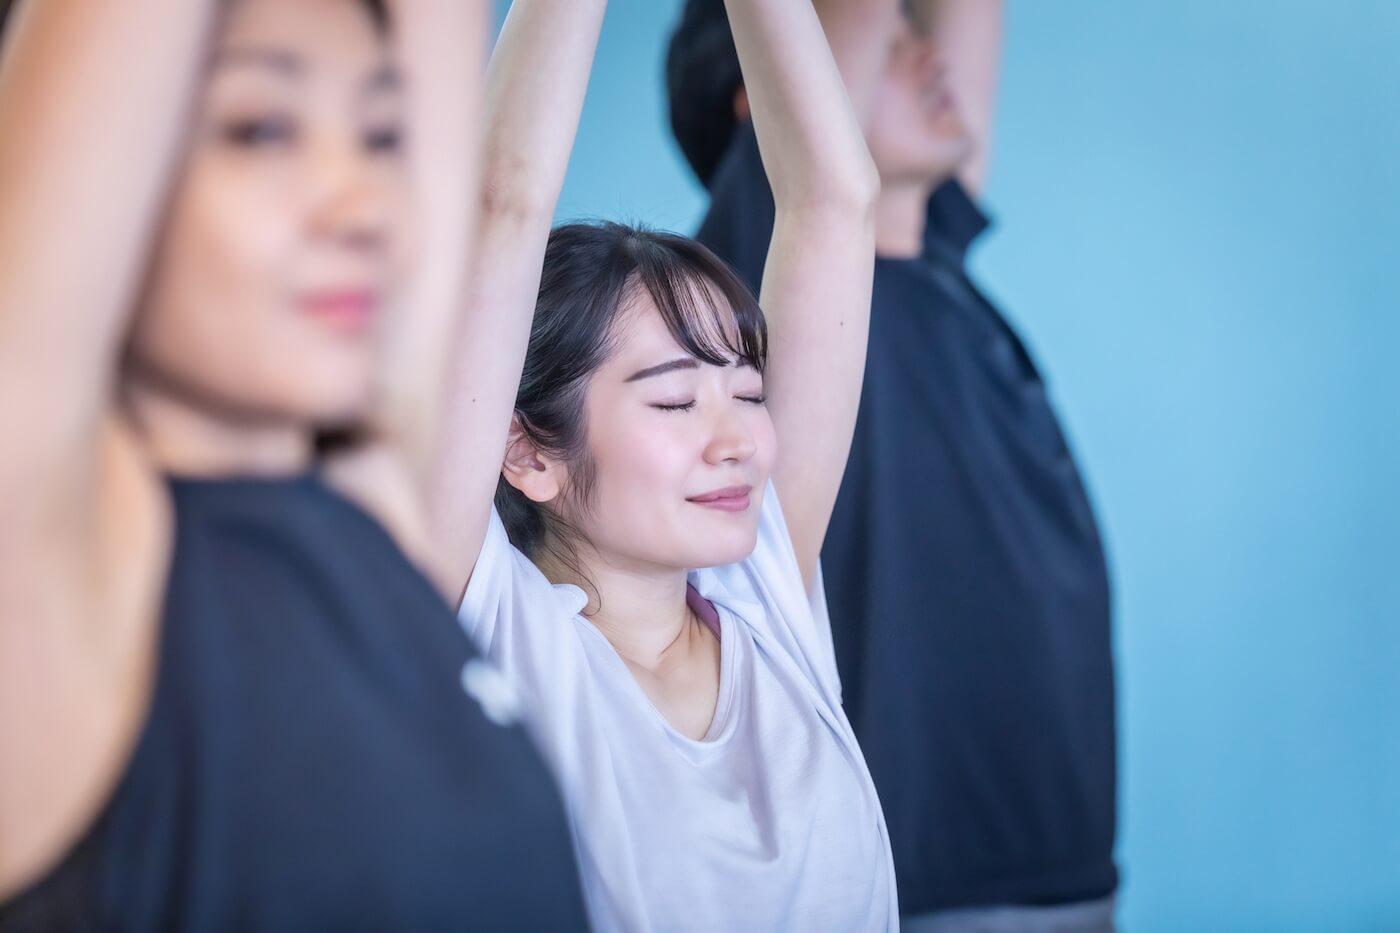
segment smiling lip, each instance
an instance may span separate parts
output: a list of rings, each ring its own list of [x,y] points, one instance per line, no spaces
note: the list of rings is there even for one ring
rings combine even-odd
[[[299,306],[310,315],[329,324],[337,329],[352,332],[360,332],[366,329],[377,313],[380,303],[378,293],[369,289],[328,289],[304,294],[300,297]]]
[[[687,501],[705,507],[730,512],[741,512],[749,509],[751,486],[732,486],[719,489],[694,497],[689,497]]]

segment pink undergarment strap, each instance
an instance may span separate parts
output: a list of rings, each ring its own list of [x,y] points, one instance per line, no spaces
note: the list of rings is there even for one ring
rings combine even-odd
[[[687,602],[689,607],[695,614],[713,633],[718,641],[721,637],[721,629],[717,609],[707,600],[691,585],[687,583]]]

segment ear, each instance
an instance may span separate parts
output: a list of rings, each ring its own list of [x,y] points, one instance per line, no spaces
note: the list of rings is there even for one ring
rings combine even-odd
[[[736,120],[741,123],[746,123],[751,119],[750,105],[745,85],[741,85],[736,89],[733,104],[733,109]]]
[[[539,503],[549,502],[558,496],[563,487],[564,467],[558,460],[540,451],[523,429],[517,416],[513,416],[508,437],[508,442],[502,466],[502,474],[508,483],[532,501]]]

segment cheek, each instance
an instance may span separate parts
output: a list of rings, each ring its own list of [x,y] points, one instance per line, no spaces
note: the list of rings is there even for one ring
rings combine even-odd
[[[384,184],[387,195],[387,205],[385,229],[388,242],[387,254],[391,287],[397,292],[421,248],[419,237],[422,226],[419,222],[419,212],[415,210],[406,174],[401,165],[396,164],[386,169]]]
[[[369,341],[326,341],[293,309],[294,265],[301,244],[292,168],[253,169],[210,158],[194,166],[173,198],[132,335],[132,357],[137,366],[159,373],[168,384],[192,389],[240,408],[314,418],[339,418],[345,409],[360,405],[367,387],[372,351]]]
[[[907,82],[887,78],[870,117],[869,143],[873,157],[882,169],[895,170],[921,167],[931,159],[942,156],[942,150],[947,143],[959,139],[964,133],[956,108],[940,107],[936,101]]]
[[[586,513],[578,523],[589,539],[606,550],[622,554],[639,554],[651,559],[670,551],[677,536],[686,485],[696,461],[696,454],[690,449],[676,422],[683,421],[686,416],[655,416],[625,403],[611,408],[601,405],[589,409],[589,447],[594,469],[594,484]]]
[[[196,167],[180,192],[168,224],[165,239],[173,273],[165,279],[176,289],[175,299],[208,299],[213,290],[250,300],[261,295],[262,300],[286,284],[284,268],[295,252],[299,211],[296,205],[294,170],[290,165],[241,166],[237,160],[208,156]]]
[[[912,148],[911,144],[922,116],[907,98],[904,89],[891,83],[886,83],[888,92],[882,95],[872,111],[870,118],[869,143],[872,155],[878,166],[882,168],[907,161]]]
[[[765,484],[770,477],[780,451],[779,444],[771,416],[766,408],[758,408],[750,429],[754,438],[755,452],[752,459],[754,472],[759,485]]]
[[[605,488],[620,500],[637,503],[638,508],[650,509],[657,496],[675,497],[682,490],[696,459],[692,443],[679,423],[685,415],[652,417],[649,412],[629,412],[624,409],[591,421],[599,427],[590,434],[590,445],[597,470],[597,481],[600,492]]]
[[[270,306],[285,290],[283,267],[294,248],[294,212],[282,198],[288,189],[276,173],[236,170],[209,157],[193,168],[176,194],[163,231],[152,272],[146,306],[161,333],[201,347],[216,339],[244,347],[255,335],[259,319],[270,317]]]

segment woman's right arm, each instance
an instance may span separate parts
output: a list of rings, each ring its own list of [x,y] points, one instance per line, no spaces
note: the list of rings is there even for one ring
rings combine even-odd
[[[605,0],[515,0],[489,62],[484,99],[485,120],[480,220],[461,326],[453,355],[434,505],[436,536],[447,590],[455,596],[465,591],[487,532],[524,362],[551,224],[576,132],[604,12]]]
[[[896,0],[813,0],[813,4],[857,119],[863,124],[868,114],[901,19],[901,4]]]
[[[0,65],[0,511],[0,899],[26,882],[65,847],[100,800],[135,729],[151,663],[150,641],[168,540],[163,499],[134,442],[113,416],[114,385],[121,349],[201,63],[217,0],[129,0],[96,4],[82,0],[25,0],[9,20]]]

